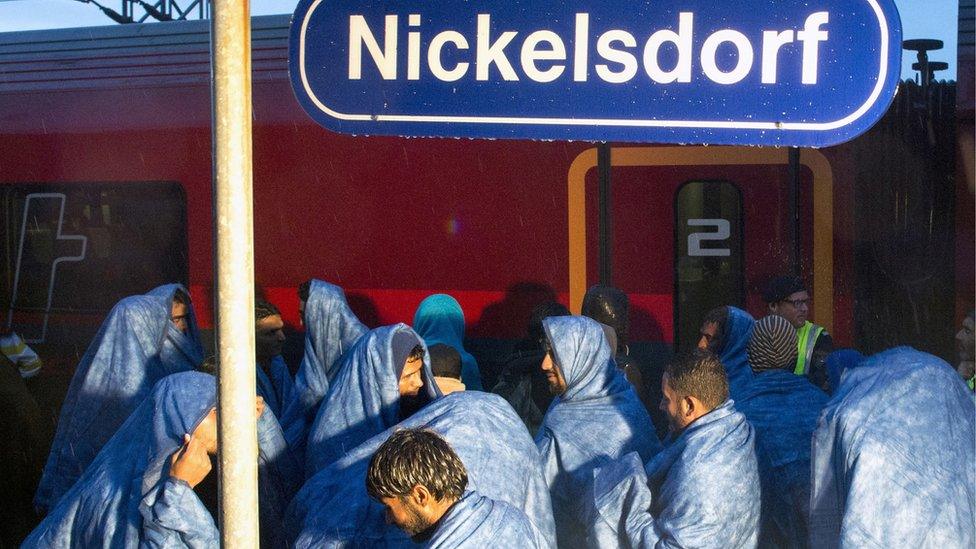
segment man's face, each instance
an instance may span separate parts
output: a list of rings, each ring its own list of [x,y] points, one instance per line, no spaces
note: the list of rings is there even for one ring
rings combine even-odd
[[[386,513],[387,521],[393,524],[406,532],[409,536],[413,537],[429,528],[431,524],[421,513],[417,506],[411,502],[409,496],[399,497],[381,498],[381,502],[386,508]]]
[[[957,333],[955,337],[958,356],[960,361],[973,361],[976,356],[976,339],[974,339],[974,318],[968,317],[963,321],[961,329]]]
[[[545,375],[549,385],[550,393],[556,396],[562,395],[567,389],[567,385],[565,379],[560,371],[553,358],[551,350],[546,353],[542,363],[541,368]]]
[[[703,350],[709,350],[713,352],[717,352],[717,347],[721,346],[721,337],[719,324],[715,322],[705,322],[700,329],[700,338],[697,345],[697,348]]]
[[[188,332],[188,320],[189,314],[188,309],[188,305],[173,300],[171,308],[171,321],[176,328],[185,334]]]
[[[209,412],[200,422],[194,430],[192,434],[193,438],[198,439],[206,450],[209,455],[216,455],[218,447],[217,418],[217,408],[212,408]],[[256,417],[260,417],[265,407],[265,404],[262,397],[257,396],[255,401],[256,413]]]
[[[669,377],[666,373],[662,378],[662,398],[658,408],[666,415],[669,426],[669,430],[673,433],[679,433],[690,423],[686,417],[682,398],[674,391],[669,382]]]
[[[419,358],[412,360],[408,358],[405,363],[399,382],[399,392],[402,397],[411,396],[416,396],[423,386],[422,370],[423,364],[423,360]]]
[[[809,305],[810,297],[808,292],[804,290],[790,294],[787,298],[769,306],[770,313],[785,317],[796,329],[801,328],[808,319],[809,313]]]
[[[257,321],[256,327],[256,353],[259,360],[267,360],[281,354],[282,349],[285,338],[283,331],[284,323],[279,315],[272,315]]]

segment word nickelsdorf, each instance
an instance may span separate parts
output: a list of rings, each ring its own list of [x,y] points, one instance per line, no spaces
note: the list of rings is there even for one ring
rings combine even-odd
[[[406,0],[366,3],[337,0],[301,0],[293,18],[290,40],[290,76],[299,103],[319,124],[345,133],[417,136],[496,137],[767,145],[823,146],[848,140],[867,130],[883,115],[896,91],[900,62],[901,25],[892,0],[739,0],[734,3],[681,0],[620,0],[547,2],[543,0],[440,0],[436,3]]]
[[[829,12],[817,12],[808,16],[801,30],[763,30],[761,44],[757,48],[745,34],[733,29],[715,31],[703,41],[698,56],[693,53],[694,13],[680,12],[677,32],[667,29],[655,31],[641,44],[632,32],[622,29],[609,29],[598,35],[595,41],[596,57],[605,62],[592,64],[597,77],[606,83],[617,84],[627,83],[637,77],[640,65],[652,81],[663,84],[692,82],[692,61],[697,57],[705,77],[718,84],[729,85],[739,83],[753,70],[757,51],[761,51],[761,83],[774,85],[777,80],[778,56],[783,46],[798,41],[802,43],[802,83],[809,86],[817,83],[818,44],[830,36],[822,27],[829,22]],[[562,37],[550,30],[537,30],[525,33],[520,45],[514,44],[521,32],[512,30],[492,33],[491,14],[478,14],[476,28],[471,40],[457,30],[442,30],[427,41],[426,55],[422,54],[422,31],[407,30],[406,51],[406,80],[420,80],[423,62],[433,77],[445,82],[454,82],[473,75],[476,81],[489,81],[493,66],[504,81],[519,81],[520,76],[510,60],[508,47],[515,49],[522,74],[535,82],[549,83],[567,75],[567,46]],[[376,34],[362,14],[349,17],[348,79],[362,79],[364,50],[372,62],[372,66],[384,80],[397,80],[401,49],[399,16],[387,14],[382,32]],[[576,13],[572,44],[571,75],[574,82],[586,82],[590,76],[590,14]],[[446,68],[442,57],[446,47],[458,50],[470,50],[474,47],[473,61],[458,61]],[[724,44],[734,48],[737,60],[727,71],[719,66],[718,51]],[[659,58],[661,47],[672,43],[677,50],[677,61],[672,67],[662,68]],[[422,14],[409,14],[407,29],[422,27]]]

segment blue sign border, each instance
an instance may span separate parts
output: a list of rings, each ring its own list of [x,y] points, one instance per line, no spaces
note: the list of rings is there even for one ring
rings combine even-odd
[[[866,131],[884,114],[894,97],[898,84],[901,53],[901,29],[897,11],[890,0],[858,0],[868,4],[877,19],[880,35],[878,72],[872,92],[863,104],[843,118],[829,122],[730,120],[711,119],[695,120],[682,119],[668,120],[660,119],[486,116],[473,112],[469,114],[427,114],[412,112],[344,112],[331,108],[318,98],[309,80],[306,64],[306,36],[309,23],[323,6],[344,3],[338,0],[302,0],[293,17],[290,40],[290,75],[296,96],[303,107],[316,121],[327,128],[344,133],[405,136],[564,139],[572,140],[796,146],[827,146],[847,141]]]

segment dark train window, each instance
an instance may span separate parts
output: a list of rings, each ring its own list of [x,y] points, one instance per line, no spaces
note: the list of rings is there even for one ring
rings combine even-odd
[[[730,182],[693,181],[683,184],[677,191],[675,199],[675,261],[674,324],[676,349],[685,350],[694,346],[698,340],[701,317],[711,308],[724,305],[741,305],[744,300],[744,257],[741,191]]]
[[[185,196],[179,183],[151,183],[44,185],[1,185],[3,236],[1,299],[4,325],[10,325],[29,340],[43,341],[55,317],[69,319],[91,314],[102,315],[123,297],[144,292],[158,285],[170,282],[186,283],[188,270]]]

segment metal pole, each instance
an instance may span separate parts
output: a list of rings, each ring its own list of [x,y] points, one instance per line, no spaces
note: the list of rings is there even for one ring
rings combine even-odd
[[[801,203],[800,166],[800,148],[790,147],[788,155],[788,163],[790,194],[789,214],[793,229],[792,247],[791,254],[793,273],[798,276],[802,276],[802,256]]]
[[[602,142],[598,146],[599,206],[599,266],[600,284],[612,286],[612,215],[611,192],[611,148],[608,143]]]
[[[219,348],[218,405],[220,497],[220,527],[222,546],[231,548],[258,547],[257,437],[255,411],[255,360],[252,189],[251,65],[249,0],[213,0],[212,20],[214,177],[217,292],[217,339]]]

